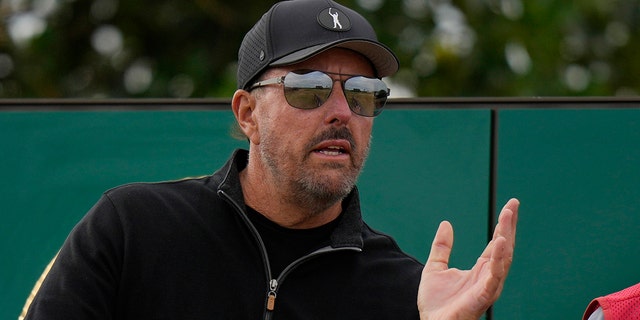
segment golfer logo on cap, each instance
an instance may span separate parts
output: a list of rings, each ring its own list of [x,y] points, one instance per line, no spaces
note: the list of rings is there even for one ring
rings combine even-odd
[[[351,24],[347,16],[341,11],[331,7],[321,11],[317,18],[320,25],[327,29],[334,31],[347,31],[351,28]]]

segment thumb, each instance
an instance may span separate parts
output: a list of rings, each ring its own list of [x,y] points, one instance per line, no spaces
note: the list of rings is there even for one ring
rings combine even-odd
[[[447,221],[442,221],[439,226],[431,246],[431,250],[424,268],[424,272],[442,271],[448,269],[448,265],[453,243],[453,226]]]

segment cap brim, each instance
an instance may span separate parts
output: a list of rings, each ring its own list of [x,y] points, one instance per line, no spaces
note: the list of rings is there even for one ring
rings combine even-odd
[[[269,64],[269,66],[285,66],[301,62],[309,58],[332,48],[344,48],[352,50],[361,54],[369,60],[373,65],[376,71],[378,77],[384,77],[392,75],[398,71],[399,67],[399,63],[397,58],[390,49],[382,44],[366,39],[346,39],[324,44],[318,45],[299,50],[278,59]]]

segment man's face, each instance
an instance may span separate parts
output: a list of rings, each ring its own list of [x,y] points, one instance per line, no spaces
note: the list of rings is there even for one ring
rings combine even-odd
[[[259,95],[256,109],[259,126],[260,143],[255,146],[265,167],[279,187],[284,188],[295,201],[324,203],[328,206],[344,198],[353,187],[368,155],[373,118],[354,114],[350,109],[344,96],[340,82],[336,81],[333,85],[333,90],[327,101],[318,108],[307,110],[294,108],[286,102],[282,85],[276,85],[263,88]],[[283,76],[290,70],[308,69],[341,74],[360,75],[372,77],[374,73],[370,63],[362,56],[352,51],[344,49],[332,49],[297,65],[270,70],[263,78]],[[349,76],[331,75],[334,80],[345,80]]]

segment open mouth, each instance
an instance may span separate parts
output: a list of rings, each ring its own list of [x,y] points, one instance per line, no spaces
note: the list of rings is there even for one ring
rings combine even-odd
[[[345,148],[338,146],[329,146],[324,148],[315,150],[315,152],[317,152],[326,155],[333,156],[337,156],[342,154],[346,154],[348,153],[345,149]]]

